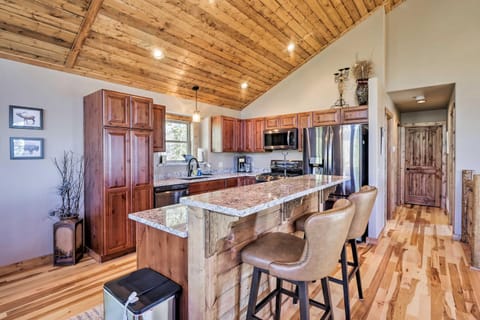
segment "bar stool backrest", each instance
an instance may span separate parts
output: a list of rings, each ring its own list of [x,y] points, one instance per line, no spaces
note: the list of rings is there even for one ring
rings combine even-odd
[[[305,225],[306,244],[302,256],[298,261],[290,263],[272,263],[269,268],[270,274],[281,278],[299,281],[311,281],[321,279],[329,275],[335,269],[351,223],[355,210],[355,205],[349,200],[342,199],[343,205],[324,212],[315,213],[306,220]]]
[[[361,187],[359,191],[351,194],[348,198],[351,202],[355,203],[356,208],[355,210],[355,214],[348,233],[347,240],[361,237],[365,231],[372,211],[373,206],[375,202],[377,194],[377,188],[375,187],[366,185]]]

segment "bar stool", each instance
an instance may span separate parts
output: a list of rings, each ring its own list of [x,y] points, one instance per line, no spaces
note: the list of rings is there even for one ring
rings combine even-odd
[[[298,287],[298,297],[300,301],[300,319],[309,320],[309,304],[325,310],[322,319],[333,319],[333,313],[328,280],[328,276],[334,269],[343,246],[355,211],[355,205],[347,200],[342,200],[335,209],[311,215],[305,222],[305,240],[291,234],[278,232],[270,233],[246,246],[240,254],[243,262],[254,266],[246,319],[260,319],[254,315],[272,299],[276,297],[275,319],[280,319],[281,299],[281,293],[296,298],[297,294],[282,287],[282,281],[287,281],[294,284]],[[276,288],[257,304],[257,299],[261,275],[263,273],[276,277]],[[308,298],[308,282],[321,279],[324,304]]]
[[[377,188],[368,185],[362,186],[359,191],[351,194],[348,198],[351,202],[355,204],[355,214],[353,219],[344,245],[341,252],[340,258],[342,278],[338,279],[330,276],[329,280],[342,285],[343,289],[345,312],[345,319],[350,320],[350,314],[349,287],[349,282],[355,274],[359,299],[363,299],[363,293],[360,272],[360,265],[357,252],[356,239],[361,237],[365,231],[368,223],[377,194]],[[295,227],[297,231],[304,231],[304,224],[311,214],[306,214],[295,221]],[[346,253],[347,243],[351,246],[353,261],[348,261]],[[339,201],[337,201],[332,208],[336,208]],[[352,267],[352,271],[348,272],[348,267]]]

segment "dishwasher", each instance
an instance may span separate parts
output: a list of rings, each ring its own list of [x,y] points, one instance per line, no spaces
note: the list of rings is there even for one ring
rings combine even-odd
[[[154,207],[157,208],[173,204],[179,203],[179,198],[188,195],[188,184],[174,184],[176,185],[160,186],[154,187]]]

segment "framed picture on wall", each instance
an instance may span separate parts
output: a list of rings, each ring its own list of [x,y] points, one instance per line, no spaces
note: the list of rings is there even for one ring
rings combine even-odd
[[[11,105],[10,104],[9,111],[9,128],[30,129],[43,130],[43,109]]]
[[[10,159],[14,160],[19,159],[44,159],[44,138],[36,138],[14,137],[10,137]]]

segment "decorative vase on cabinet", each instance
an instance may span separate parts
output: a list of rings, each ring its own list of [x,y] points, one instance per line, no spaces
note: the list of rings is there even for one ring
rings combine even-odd
[[[368,79],[357,79],[357,84],[356,93],[358,104],[359,105],[368,105]]]

